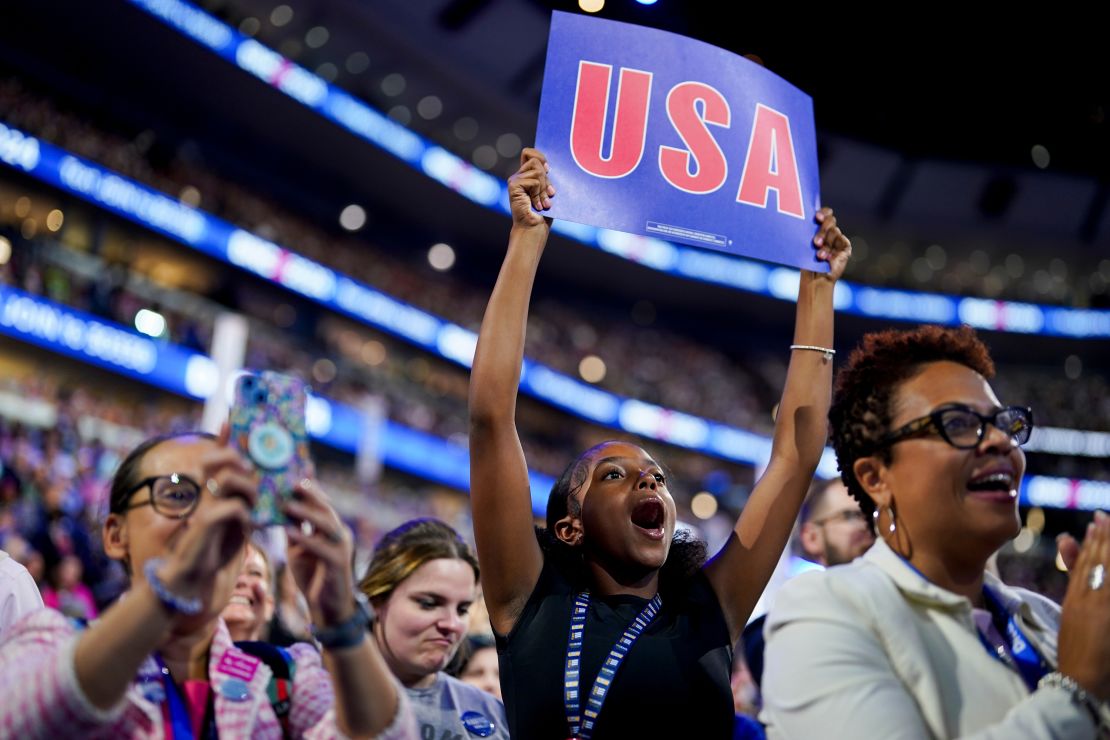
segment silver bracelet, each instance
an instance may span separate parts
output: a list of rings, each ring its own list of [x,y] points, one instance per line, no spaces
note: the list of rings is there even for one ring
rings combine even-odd
[[[1038,681],[1038,688],[1059,688],[1068,692],[1073,703],[1085,709],[1090,716],[1096,727],[1100,727],[1100,715],[1097,701],[1071,677],[1057,671],[1045,675]]]
[[[171,592],[158,576],[156,570],[165,562],[160,558],[152,558],[145,563],[143,570],[146,581],[161,603],[172,612],[176,612],[188,616],[193,616],[200,613],[203,608],[203,601],[198,597],[182,597]]]
[[[819,352],[824,354],[826,360],[831,360],[836,353],[835,349],[821,347],[812,345],[793,344],[788,348],[791,350],[805,350]]]

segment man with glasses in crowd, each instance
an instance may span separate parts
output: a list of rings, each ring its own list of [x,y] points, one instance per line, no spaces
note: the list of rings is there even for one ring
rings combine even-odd
[[[846,487],[839,478],[828,480],[816,481],[807,497],[801,512],[797,541],[801,553],[806,559],[825,567],[830,567],[850,562],[864,553],[874,542],[874,534],[866,521],[857,501],[850,495]]]

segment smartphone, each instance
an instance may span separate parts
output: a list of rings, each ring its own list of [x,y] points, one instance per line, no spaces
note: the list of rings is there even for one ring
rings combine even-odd
[[[237,382],[229,420],[232,445],[251,461],[257,471],[259,483],[257,504],[252,514],[255,523],[261,526],[286,523],[281,507],[283,503],[291,498],[294,486],[305,476],[310,464],[309,448],[305,424],[306,392],[304,383],[296,378],[269,371],[256,374],[244,374]]]

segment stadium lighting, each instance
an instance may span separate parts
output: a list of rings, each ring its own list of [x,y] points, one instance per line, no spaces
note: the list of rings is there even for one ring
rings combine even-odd
[[[165,318],[159,313],[149,309],[144,308],[139,310],[135,316],[134,322],[136,330],[148,336],[156,338],[163,336],[167,326]]]
[[[276,27],[280,27],[289,23],[293,17],[293,11],[291,7],[283,4],[275,7],[271,13],[270,18],[271,23]]]
[[[341,211],[339,218],[340,225],[348,231],[356,231],[360,229],[365,225],[367,218],[365,210],[360,206],[356,204],[350,204]]]
[[[383,93],[390,97],[396,97],[404,92],[406,85],[405,77],[399,73],[391,73],[383,78],[381,82],[381,88]]]
[[[64,221],[64,213],[59,209],[53,209],[48,214],[45,221],[47,229],[52,232],[56,232],[60,230]]]
[[[442,113],[443,107],[442,102],[439,97],[432,95],[428,95],[421,99],[417,106],[417,111],[421,117],[427,120],[432,120],[438,117]]]
[[[320,48],[326,44],[330,37],[330,34],[327,28],[323,26],[315,26],[306,33],[305,40],[305,44],[311,48],[315,49]]]
[[[587,382],[596,384],[602,381],[606,375],[607,369],[603,360],[599,357],[595,355],[588,355],[583,358],[579,364],[579,375]]]
[[[690,506],[692,513],[700,519],[705,520],[709,519],[717,512],[718,506],[718,501],[710,492],[703,491],[698,493],[692,498]]]
[[[456,258],[455,252],[452,247],[444,243],[437,243],[429,249],[427,257],[429,264],[437,271],[444,272],[448,270],[455,264]]]
[[[1038,168],[1043,169],[1047,168],[1049,165],[1051,160],[1050,153],[1047,148],[1039,144],[1033,146],[1031,150],[1031,157],[1033,162]]]

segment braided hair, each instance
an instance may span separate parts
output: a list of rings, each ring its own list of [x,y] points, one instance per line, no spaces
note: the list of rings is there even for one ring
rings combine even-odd
[[[586,482],[591,462],[597,452],[612,442],[606,441],[585,451],[567,466],[550,491],[546,511],[546,528],[536,527],[536,535],[545,557],[549,559],[569,581],[579,587],[588,586],[588,573],[583,554],[583,547],[566,544],[554,534],[557,523],[568,515],[576,517],[581,516],[581,503],[575,495]],[[660,590],[665,593],[685,586],[707,561],[707,544],[685,531],[679,531],[673,536],[667,558],[660,571]]]

